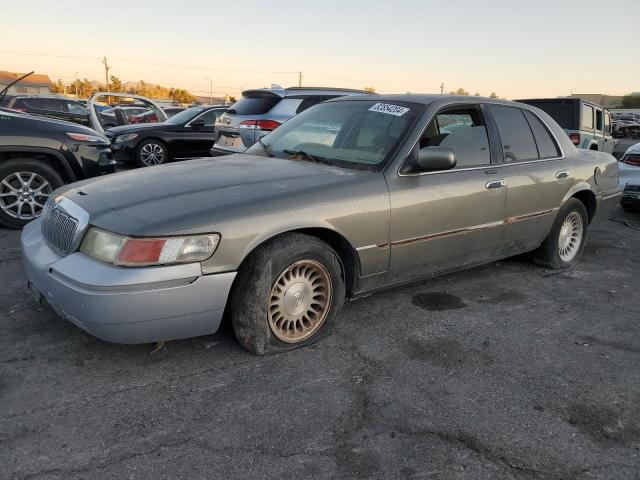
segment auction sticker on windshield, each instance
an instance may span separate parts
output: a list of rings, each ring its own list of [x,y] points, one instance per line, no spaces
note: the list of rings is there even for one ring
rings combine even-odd
[[[396,116],[401,116],[410,110],[410,108],[404,107],[397,105],[382,103],[377,103],[371,107],[369,111],[384,113]]]

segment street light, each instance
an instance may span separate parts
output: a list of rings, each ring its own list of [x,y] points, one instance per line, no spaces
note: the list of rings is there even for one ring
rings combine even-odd
[[[213,105],[213,82],[211,78],[206,77],[205,80],[209,80],[210,82],[210,104]]]

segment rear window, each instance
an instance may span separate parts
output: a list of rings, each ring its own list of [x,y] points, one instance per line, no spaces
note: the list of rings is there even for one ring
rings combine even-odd
[[[539,156],[541,159],[558,157],[560,153],[556,144],[546,127],[535,115],[528,111],[524,110],[524,114],[528,121],[534,136],[538,150]]]
[[[272,109],[280,100],[280,97],[273,95],[256,97],[252,96],[243,98],[234,104],[229,108],[228,112],[232,114],[245,115],[261,115],[266,113]]]
[[[575,102],[563,101],[523,101],[522,103],[534,106],[544,111],[550,116],[564,129],[570,129],[572,130],[577,128],[575,116]]]

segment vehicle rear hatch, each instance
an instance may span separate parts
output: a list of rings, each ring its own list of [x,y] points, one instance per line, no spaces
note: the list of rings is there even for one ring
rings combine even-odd
[[[287,93],[283,90],[248,90],[243,92],[243,98],[231,106],[224,114],[219,117],[215,124],[215,136],[216,140],[214,148],[231,152],[242,152],[257,141],[256,131],[264,131],[264,124],[270,120],[265,116]]]

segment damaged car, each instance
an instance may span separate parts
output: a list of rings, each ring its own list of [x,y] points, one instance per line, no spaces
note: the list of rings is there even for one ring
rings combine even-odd
[[[533,106],[492,99],[439,95],[344,96],[309,108],[261,139],[243,154],[197,160],[120,173],[58,189],[47,202],[43,216],[23,229],[22,246],[30,290],[38,302],[47,301],[59,315],[100,339],[121,343],[148,343],[216,333],[226,311],[240,344],[258,355],[306,346],[331,332],[344,301],[407,282],[470,267],[527,252],[545,268],[570,268],[582,256],[590,225],[609,217],[620,201],[617,161],[607,153],[577,149],[553,118]]]

